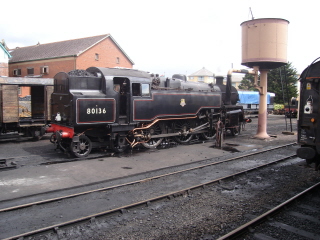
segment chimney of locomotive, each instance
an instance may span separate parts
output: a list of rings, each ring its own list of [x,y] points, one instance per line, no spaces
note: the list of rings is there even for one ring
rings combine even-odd
[[[224,77],[222,76],[216,76],[216,85],[223,85],[223,83]]]

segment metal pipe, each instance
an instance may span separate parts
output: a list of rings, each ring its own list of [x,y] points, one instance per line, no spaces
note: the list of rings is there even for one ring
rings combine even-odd
[[[266,92],[267,86],[267,75],[269,70],[260,70],[261,75],[260,82],[261,91],[260,92],[259,110],[258,121],[258,125],[257,134],[253,137],[260,139],[265,139],[270,137],[267,133],[267,90]]]
[[[242,109],[237,109],[239,110],[234,110],[226,112],[227,115],[232,114],[238,113],[242,112]]]
[[[178,120],[189,119],[193,119],[198,117],[196,116],[192,116],[194,117],[177,118],[170,118],[158,119],[154,121],[148,125],[144,127],[136,128],[135,128],[132,130],[131,131],[133,132],[137,130],[142,130],[150,128],[152,126],[159,121],[166,120]]]

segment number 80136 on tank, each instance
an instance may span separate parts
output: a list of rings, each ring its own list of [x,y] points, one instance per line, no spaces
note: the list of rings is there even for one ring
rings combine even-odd
[[[221,138],[223,131],[230,130],[233,135],[239,135],[241,125],[245,120],[242,106],[235,105],[239,99],[237,90],[231,86],[231,77],[225,86],[222,81],[216,84],[197,83],[186,81],[186,75],[175,75],[171,78],[162,78],[144,71],[129,69],[99,68],[93,67],[86,70],[77,70],[66,73],[62,72],[57,74],[54,79],[54,91],[51,98],[52,110],[52,123],[49,131],[53,132],[51,140],[56,146],[66,152],[70,152],[77,157],[87,157],[93,148],[102,148],[120,152],[127,148],[142,145],[147,148],[157,147],[165,139],[171,138],[180,143],[187,143],[196,135],[205,139]]]

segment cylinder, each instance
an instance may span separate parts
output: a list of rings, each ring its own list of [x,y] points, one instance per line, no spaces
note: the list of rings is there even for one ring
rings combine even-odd
[[[262,69],[272,69],[280,67],[287,63],[287,49],[288,27],[289,21],[284,19],[272,18],[266,18],[262,19],[257,19],[246,21],[241,23],[242,33],[242,65],[252,68],[254,66],[258,66]]]

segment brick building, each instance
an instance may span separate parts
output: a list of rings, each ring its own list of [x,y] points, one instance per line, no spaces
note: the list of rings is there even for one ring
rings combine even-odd
[[[9,75],[8,70],[8,63],[11,56],[7,49],[5,44],[4,41],[2,42],[0,42],[0,76],[7,76]]]
[[[134,63],[123,50],[110,34],[96,36],[90,37],[43,44],[39,44],[32,46],[24,47],[13,49],[10,53],[12,57],[9,62],[9,77],[38,77],[53,78],[56,73],[61,72],[68,72],[77,69],[85,69],[92,66],[99,67],[116,67],[133,68]]]

